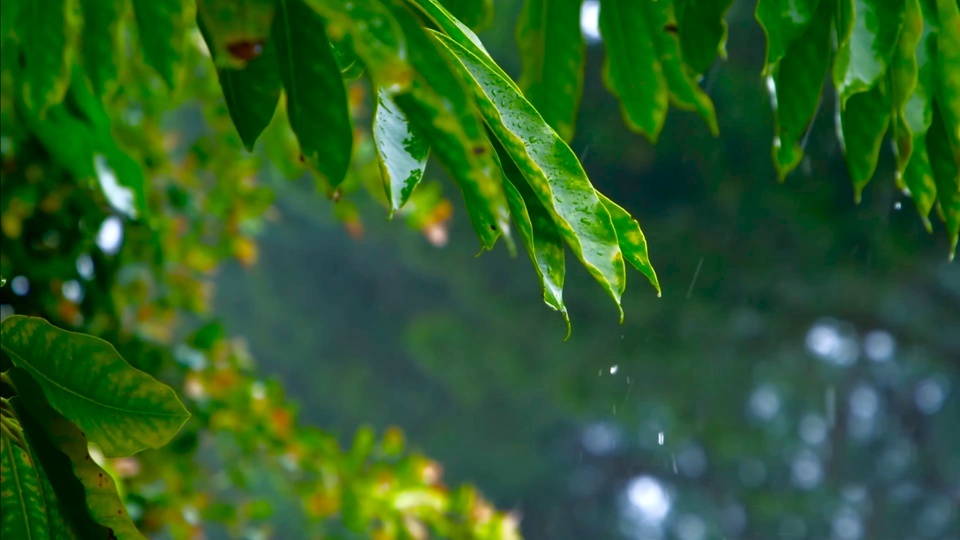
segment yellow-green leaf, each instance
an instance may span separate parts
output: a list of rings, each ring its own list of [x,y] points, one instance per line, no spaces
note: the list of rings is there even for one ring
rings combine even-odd
[[[155,70],[172,89],[176,84],[177,72],[183,60],[188,42],[188,31],[193,26],[195,11],[193,2],[181,0],[132,0],[140,46],[145,62]]]
[[[872,177],[876,168],[881,145],[889,123],[891,106],[890,94],[884,81],[881,81],[868,91],[855,94],[848,99],[846,107],[841,111],[839,119],[845,156],[849,172],[853,181],[856,201],[860,200],[863,189]]]
[[[937,188],[937,203],[940,215],[945,223],[950,240],[950,259],[954,259],[960,235],[960,169],[954,159],[953,152],[947,133],[947,129],[939,108],[939,103],[935,101],[933,107],[932,123],[926,135],[926,144],[930,162]]]
[[[125,16],[128,4],[119,0],[80,0],[83,14],[83,25],[81,39],[82,63],[96,95],[100,97],[115,90],[118,79],[118,74],[124,43],[121,32],[122,20]]]
[[[661,288],[654,269],[650,261],[645,237],[637,221],[624,209],[598,191],[597,194],[600,200],[611,216],[612,221],[617,232],[619,246],[624,255],[625,259],[646,277],[653,287],[657,290],[658,297],[661,293]]]
[[[76,0],[31,0],[24,3],[19,11],[16,32],[20,40],[23,65],[20,76],[22,80],[22,99],[27,108],[35,114],[42,116],[48,106],[58,103],[62,100],[68,87],[81,18],[79,6]]]
[[[936,92],[947,137],[951,144],[955,163],[960,167],[960,8],[955,0],[937,0],[937,8],[939,27],[937,46]]]

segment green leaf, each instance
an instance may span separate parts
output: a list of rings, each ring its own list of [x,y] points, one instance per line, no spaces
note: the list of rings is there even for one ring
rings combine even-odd
[[[0,43],[4,42],[14,27],[21,9],[23,2],[29,0],[3,0],[0,3]]]
[[[242,68],[222,67],[217,68],[218,78],[230,116],[244,146],[248,151],[252,151],[257,139],[273,118],[279,101],[282,86],[273,41],[267,41],[260,55],[246,62]],[[216,47],[203,19],[198,16],[198,27],[213,56],[215,65],[222,65],[216,61],[220,52],[214,52]]]
[[[21,41],[20,50],[23,56],[22,81],[22,98],[28,110],[42,116],[47,107],[61,101],[69,85],[75,42],[79,32],[81,18],[76,0],[30,0],[20,10],[16,32]]]
[[[0,490],[0,525],[5,537],[21,539],[51,539],[47,504],[41,484],[38,470],[27,449],[22,447],[5,432],[0,437]]]
[[[145,62],[161,76],[170,88],[175,88],[176,72],[184,57],[187,45],[188,29],[192,26],[194,18],[193,2],[181,0],[132,0],[141,49]]]
[[[704,73],[713,63],[717,57],[726,58],[726,44],[728,29],[725,19],[725,15],[734,0],[675,0],[675,7],[682,57],[689,68],[695,73]]]
[[[0,323],[1,346],[15,365],[30,373],[39,383],[51,405],[83,430],[92,442],[97,442],[108,456],[130,455],[146,448],[156,448],[166,445],[190,416],[171,388],[157,381],[147,374],[130,366],[109,343],[92,336],[65,331],[54,327],[42,319],[13,315]]]
[[[429,145],[410,123],[403,112],[386,92],[381,89],[378,95],[378,101],[374,118],[373,134],[378,152],[381,175],[383,179],[386,196],[390,206],[391,215],[405,204],[422,178],[429,153]]]
[[[536,108],[545,121],[567,142],[573,137],[577,112],[581,99],[586,56],[585,44],[580,29],[580,0],[525,0],[516,29],[516,38],[523,68],[519,83],[524,95]]]
[[[960,235],[960,169],[954,159],[945,124],[939,109],[939,103],[935,101],[933,107],[932,123],[926,135],[926,143],[931,167],[937,187],[938,205],[941,217],[945,223],[950,240],[950,260],[955,256]]]
[[[774,162],[781,182],[800,162],[804,154],[799,142],[806,131],[818,107],[825,74],[829,65],[831,28],[830,24],[833,7],[833,0],[821,0],[815,19],[801,36],[791,44],[767,81],[772,93],[772,100],[776,118],[776,132],[773,148]]]
[[[222,69],[226,68],[243,69],[249,61],[267,54],[264,45],[268,41],[277,3],[273,0],[197,0],[197,20],[208,48],[218,68]]]
[[[837,0],[842,3],[846,2],[847,7],[850,11],[850,20],[847,27],[849,35],[841,36],[833,68],[833,79],[843,109],[849,97],[856,93],[868,91],[883,75],[894,51],[902,23],[904,8],[904,0]]]
[[[909,126],[905,124],[906,109],[912,94],[917,87],[918,77],[917,47],[920,42],[924,32],[923,18],[919,0],[905,0],[903,27],[889,65],[888,72],[890,81],[894,126],[897,147],[898,171],[902,174],[911,152],[912,138]]]
[[[37,460],[48,473],[51,494],[63,501],[71,501],[69,507],[63,509],[78,531],[84,531],[83,538],[117,538],[146,540],[136,527],[119,495],[115,481],[89,454],[87,439],[77,426],[53,409],[45,399],[43,389],[26,370],[16,369],[9,372],[17,390],[17,409],[24,418],[24,426]],[[75,504],[82,499],[86,505]]]
[[[447,10],[458,20],[468,27],[475,30],[483,29],[489,26],[493,19],[493,0],[443,0],[442,3]]]
[[[465,83],[455,70],[455,60],[446,58],[416,21],[412,13],[401,7],[393,12],[407,38],[410,60],[417,73],[410,93],[395,96],[395,100],[419,132],[427,138],[432,150],[463,192],[467,211],[474,229],[481,242],[481,250],[492,249],[498,237],[509,232],[509,212],[502,184],[502,174],[493,157],[493,150]]]
[[[832,3],[832,0],[758,0],[755,15],[756,19],[764,31],[767,39],[766,66],[763,74],[769,74],[771,69],[785,56],[791,45],[800,40],[811,24],[821,2]]]
[[[541,286],[544,302],[553,309],[560,312],[566,322],[568,339],[571,332],[570,318],[562,298],[562,292],[565,276],[565,258],[563,240],[551,215],[534,193],[515,164],[500,144],[495,143],[498,155],[504,171],[506,196],[520,237],[537,274]]]
[[[840,113],[839,120],[847,165],[854,184],[855,198],[859,202],[863,189],[872,177],[875,171],[880,150],[890,119],[891,101],[889,92],[884,81],[881,81],[868,91],[855,94],[848,99],[846,107]]]
[[[937,81],[936,92],[947,137],[951,144],[955,163],[960,167],[960,7],[955,0],[937,0],[937,9],[939,24],[939,30],[937,44]]]
[[[113,91],[117,85],[120,56],[124,44],[121,34],[121,22],[126,13],[127,4],[118,0],[80,0],[83,14],[83,25],[81,37],[82,49],[82,59],[85,71],[97,96],[102,96]]]
[[[541,118],[533,106],[506,81],[483,62],[455,41],[440,34],[433,34],[445,46],[451,55],[459,60],[476,96],[480,110],[488,124],[535,194],[551,215],[561,235],[588,270],[620,307],[620,299],[625,287],[625,265],[610,215],[601,202],[572,150]]]
[[[305,163],[321,175],[332,188],[338,186],[345,178],[351,159],[353,136],[346,89],[326,35],[323,19],[301,0],[278,0],[272,36],[275,43],[280,74],[286,94],[286,108],[292,130],[297,136]]]
[[[612,221],[617,232],[619,246],[626,260],[645,276],[660,296],[661,290],[655,271],[650,261],[645,237],[637,221],[624,209],[598,191],[597,194],[600,200],[611,216]]]
[[[88,124],[72,115],[62,104],[49,108],[42,119],[27,110],[20,115],[27,127],[45,147],[53,161],[57,163],[79,180],[96,178],[97,174],[94,168],[94,160],[95,150],[94,145],[95,137]]]

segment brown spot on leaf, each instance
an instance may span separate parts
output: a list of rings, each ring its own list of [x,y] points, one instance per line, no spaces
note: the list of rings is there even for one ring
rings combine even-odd
[[[263,50],[263,40],[241,40],[227,45],[227,50],[231,56],[245,62],[260,56]]]
[[[474,155],[483,155],[486,151],[485,147],[481,146],[474,146],[473,151]]]
[[[672,23],[667,23],[664,27],[664,31],[670,33],[674,35],[678,35],[678,25],[675,23],[670,22]]]

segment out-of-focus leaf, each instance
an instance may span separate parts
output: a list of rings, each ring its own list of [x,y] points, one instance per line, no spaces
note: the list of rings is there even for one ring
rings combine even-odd
[[[39,139],[55,162],[62,166],[78,179],[91,179],[97,176],[94,168],[95,138],[89,126],[81,120],[75,117],[62,104],[49,109],[42,120],[26,110],[21,116],[30,131]]]
[[[604,81],[610,91],[619,98],[624,119],[629,127],[655,142],[666,118],[669,100],[668,84],[664,71],[658,60],[656,45],[652,38],[653,32],[663,30],[651,27],[646,15],[645,3],[632,0],[605,0],[600,6],[599,25],[606,51],[603,69]]]
[[[16,21],[22,5],[26,0],[3,0],[0,3],[0,44],[4,41],[13,28]]]
[[[96,533],[103,534],[102,538],[145,539],[135,526],[120,497],[114,479],[92,459],[89,453],[87,439],[77,426],[53,409],[45,400],[43,389],[24,369],[13,369],[10,374],[17,389],[18,410],[28,417],[24,423],[31,445],[36,447],[36,458],[48,473],[51,491],[63,501],[69,501],[70,507],[66,509],[79,532],[83,530],[82,538],[95,538]],[[112,537],[104,528],[113,533]]]
[[[264,49],[270,35],[272,22],[275,15],[276,4],[275,0],[197,0],[197,19],[205,40],[218,68],[226,68],[243,69],[251,60],[270,54]]]
[[[786,55],[789,47],[805,33],[812,22],[818,10],[818,5],[823,1],[831,3],[833,0],[758,0],[755,13],[756,19],[763,29],[767,38],[767,46],[765,74],[769,74],[774,65]]]
[[[24,3],[19,11],[16,31],[21,43],[20,51],[24,57],[21,74],[22,98],[27,108],[35,114],[42,116],[48,106],[61,101],[69,85],[71,65],[75,52],[76,40],[79,33],[81,16],[77,0],[32,0]]]
[[[15,439],[11,438],[5,430],[0,437],[0,482],[2,486],[0,493],[0,524],[5,537],[24,539],[46,539],[51,537],[49,512],[56,511],[56,508],[48,508],[37,467],[31,458],[27,449],[22,447]]]
[[[286,108],[292,130],[297,136],[305,163],[320,174],[330,186],[337,187],[344,179],[351,159],[353,135],[346,90],[326,35],[323,19],[301,0],[278,0],[272,33],[272,39],[276,45],[278,66],[286,94]]]
[[[850,13],[850,21],[846,23],[849,34],[839,36],[840,41],[833,67],[833,80],[841,102],[841,109],[845,106],[847,99],[855,93],[868,91],[883,75],[895,49],[903,18],[904,0],[836,0],[842,4],[846,3]]]
[[[568,143],[572,138],[582,92],[585,63],[585,45],[580,29],[580,0],[525,0],[516,29],[516,37],[523,67],[519,85],[528,101],[535,106],[545,121]]]
[[[503,190],[501,172],[493,157],[493,149],[464,82],[458,74],[452,60],[445,57],[407,9],[399,6],[394,12],[406,35],[411,62],[417,71],[411,93],[396,96],[395,100],[419,132],[427,138],[432,150],[459,186],[464,196],[467,212],[484,249],[491,249],[500,235],[509,231],[509,211]]]
[[[247,61],[244,66],[239,68],[221,67],[217,69],[218,78],[230,116],[244,146],[248,151],[252,151],[257,139],[273,118],[281,93],[281,83],[273,41],[267,41],[261,55]],[[198,16],[198,26],[214,58],[215,65],[219,65],[211,36],[203,19]]]
[[[714,137],[719,133],[715,111],[711,100],[699,86],[692,73],[681,57],[680,45],[677,34],[672,30],[678,27],[672,2],[663,1],[661,2],[640,2],[646,9],[648,25],[652,32],[651,36],[655,45],[659,61],[668,85],[671,104],[683,110],[696,111],[703,118]]]
[[[550,213],[562,236],[587,269],[615,301],[619,310],[626,279],[624,261],[610,215],[599,199],[574,153],[540,117],[533,106],[518,92],[482,61],[455,41],[440,34],[433,34],[460,63],[475,93],[479,107],[489,126],[541,202]]]
[[[132,0],[139,40],[145,62],[161,76],[171,89],[176,85],[176,69],[182,62],[187,44],[188,30],[194,21],[194,3],[182,0]]]
[[[442,0],[442,4],[455,18],[468,27],[475,30],[482,30],[489,26],[493,19],[493,15],[494,5],[493,0]]]
[[[112,92],[117,83],[120,55],[123,50],[123,42],[121,34],[121,23],[128,5],[120,0],[80,0],[83,14],[83,25],[81,37],[82,51],[82,60],[86,74],[92,84],[95,95],[103,97],[106,92]]]
[[[891,88],[891,97],[898,157],[898,171],[902,172],[910,156],[912,140],[909,126],[904,125],[905,110],[912,94],[917,87],[918,77],[917,47],[924,32],[923,18],[919,0],[905,0],[903,27],[889,65],[888,70]]]
[[[357,79],[363,74],[364,70],[363,62],[356,53],[352,36],[351,34],[343,34],[339,40],[331,40],[331,46],[336,61],[341,71],[342,76],[344,80],[349,82]]]
[[[496,144],[505,179],[504,187],[517,230],[540,281],[544,302],[553,309],[560,312],[566,322],[568,338],[571,332],[570,319],[562,297],[565,274],[565,258],[563,240],[551,215],[537,197],[515,164],[500,144]]]
[[[188,419],[189,415],[172,389],[129,365],[109,343],[92,336],[68,332],[54,327],[42,319],[13,315],[0,323],[1,346],[16,366],[22,368],[37,380],[51,405],[81,428],[90,440],[97,443],[108,456],[130,455],[148,447],[155,448],[165,445]]]
[[[830,55],[831,17],[833,10],[833,0],[821,0],[815,19],[801,36],[790,45],[780,62],[776,65],[772,77],[767,79],[772,93],[771,97],[776,115],[776,132],[773,148],[774,162],[781,182],[799,163],[804,153],[799,143],[818,107],[825,74],[828,68]]]
[[[333,41],[338,41],[347,35],[351,35],[354,49],[367,67],[376,86],[386,89],[393,94],[408,90],[412,81],[413,72],[408,59],[406,41],[402,30],[389,9],[379,0],[353,0],[349,2],[342,2],[338,0],[306,0],[307,4],[328,21],[327,28],[329,36]]]
[[[937,77],[936,95],[938,100],[946,133],[952,147],[954,160],[960,169],[960,8],[955,0],[937,0],[937,9],[939,24],[939,30],[937,44],[937,68],[935,72]]]
[[[637,221],[624,209],[598,191],[597,194],[600,200],[611,216],[612,221],[617,232],[619,246],[624,255],[625,259],[646,277],[653,287],[657,290],[658,297],[662,292],[654,269],[650,261],[645,237]]]
[[[373,133],[377,148],[381,173],[388,202],[390,206],[391,214],[404,205],[422,178],[429,153],[429,145],[408,121],[402,110],[397,106],[386,92],[381,89],[378,96],[378,101],[374,121]]]
[[[727,24],[724,18],[733,0],[675,0],[675,7],[679,37],[683,60],[694,73],[704,73],[713,63],[718,55],[722,58],[726,57]]]
[[[839,119],[843,137],[845,158],[854,184],[855,198],[859,202],[863,189],[872,177],[876,168],[881,145],[889,123],[891,106],[890,94],[883,79],[882,80],[869,90],[855,94],[848,99],[846,107],[841,111]]]
[[[930,162],[937,188],[937,201],[940,214],[946,225],[950,241],[950,260],[955,256],[960,235],[960,169],[953,158],[951,145],[946,132],[946,127],[939,109],[939,103],[935,101],[933,107],[932,123],[926,135],[926,144]]]

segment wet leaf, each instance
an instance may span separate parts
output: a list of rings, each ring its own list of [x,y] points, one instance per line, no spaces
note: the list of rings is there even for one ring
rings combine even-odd
[[[939,24],[937,44],[936,94],[939,104],[946,133],[951,145],[955,162],[960,169],[960,8],[955,0],[937,0],[937,9]]]
[[[516,29],[516,37],[523,67],[519,85],[528,101],[535,106],[545,121],[567,142],[572,139],[583,87],[586,51],[580,28],[580,0],[525,0]]]
[[[703,73],[708,70],[718,56],[726,58],[726,44],[728,29],[725,19],[726,14],[734,0],[675,0],[675,7],[682,58],[692,72]]]
[[[286,94],[286,108],[291,128],[297,136],[305,163],[319,173],[330,186],[337,187],[345,178],[351,158],[353,135],[346,90],[326,35],[323,19],[301,0],[279,0],[271,37],[276,45],[279,70]]]
[[[845,5],[850,15],[845,34],[840,35],[840,41],[833,67],[833,80],[841,102],[841,108],[845,106],[847,99],[855,93],[868,91],[883,75],[894,51],[902,23],[904,7],[904,0],[836,0]]]
[[[575,155],[556,133],[541,119],[532,105],[506,81],[475,56],[455,41],[440,34],[433,34],[459,62],[474,91],[480,109],[490,128],[540,201],[550,214],[564,239],[591,274],[620,306],[620,298],[625,287],[625,266],[610,215],[600,201]]]
[[[146,448],[157,448],[166,444],[190,416],[172,390],[143,372],[130,366],[109,343],[92,336],[61,330],[40,319],[15,315],[7,318],[0,324],[2,347],[14,364],[28,372],[40,385],[51,405],[80,427],[90,440],[99,444],[107,456],[130,455]]]
[[[275,16],[276,4],[275,0],[197,0],[197,19],[209,50],[218,68],[233,68],[241,71],[249,62],[270,54],[264,50],[269,39],[272,23]]]
[[[188,31],[193,24],[194,18],[193,2],[186,2],[182,0],[132,0],[140,45],[145,62],[159,74],[171,89],[176,84],[176,71],[182,63],[187,45]]]
[[[121,34],[122,19],[126,14],[127,5],[119,0],[81,0],[83,23],[81,42],[82,61],[87,75],[97,96],[103,96],[108,92],[112,93],[117,84],[119,67],[121,60],[119,56],[124,44]]]
[[[951,145],[946,133],[947,129],[939,109],[939,103],[935,101],[933,107],[932,123],[926,135],[926,143],[931,167],[937,187],[937,203],[941,217],[945,223],[950,240],[950,260],[955,256],[960,235],[960,169],[953,158]]]
[[[846,107],[841,111],[839,119],[844,141],[844,152],[849,172],[853,181],[856,199],[859,203],[863,189],[872,177],[876,168],[880,150],[890,119],[891,102],[889,92],[884,81],[880,81],[870,90],[855,94],[848,99]]]
[[[601,193],[597,192],[598,197],[611,216],[612,221],[617,232],[619,246],[624,255],[624,258],[646,277],[653,287],[657,290],[658,297],[662,292],[654,269],[650,261],[645,237],[637,221],[628,212]]]
[[[823,1],[832,3],[832,0],[758,0],[755,13],[756,19],[762,27],[767,38],[766,66],[764,70],[765,75],[786,55],[790,46],[797,41],[806,33],[818,10],[818,5]]]
[[[384,90],[380,90],[374,120],[373,134],[377,148],[381,173],[383,179],[386,196],[392,213],[401,208],[405,204],[423,176],[429,152],[429,146],[425,139],[413,128],[402,111]]]
[[[17,24],[17,33],[20,40],[23,65],[20,75],[22,87],[22,99],[28,110],[41,117],[49,106],[61,102],[69,85],[71,66],[75,53],[76,42],[80,28],[81,14],[76,0],[30,0],[21,7]]]
[[[669,93],[667,81],[664,71],[658,60],[657,49],[651,35],[658,30],[652,27],[646,16],[644,3],[631,0],[605,0],[600,6],[599,25],[606,51],[603,69],[604,81],[609,90],[618,97],[624,119],[630,128],[646,136],[651,142],[655,142],[664,123],[668,107]]]

